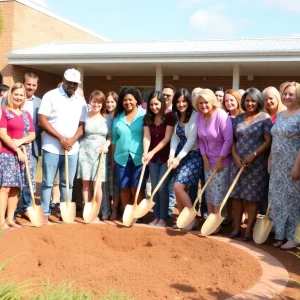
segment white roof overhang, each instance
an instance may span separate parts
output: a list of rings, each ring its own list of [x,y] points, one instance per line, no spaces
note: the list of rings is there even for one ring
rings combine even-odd
[[[121,75],[125,74],[132,75],[155,75],[155,68],[158,64],[163,66],[165,75],[179,74],[188,75],[199,74],[199,70],[207,75],[211,72],[215,74],[217,70],[222,74],[232,75],[233,64],[239,64],[241,74],[249,75],[249,72],[263,75],[267,73],[273,75],[280,71],[281,75],[299,72],[300,62],[300,36],[291,38],[232,39],[222,40],[202,40],[168,41],[125,42],[69,43],[52,43],[14,51],[8,54],[9,63],[15,65],[24,65],[60,74],[62,70],[69,66],[80,65],[84,67],[86,75]]]

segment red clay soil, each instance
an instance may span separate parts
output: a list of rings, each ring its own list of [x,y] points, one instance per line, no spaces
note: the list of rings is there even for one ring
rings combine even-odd
[[[48,279],[55,284],[64,280],[74,281],[76,286],[93,292],[97,295],[104,294],[111,286],[137,299],[226,299],[247,289],[254,285],[262,275],[259,264],[249,255],[232,246],[206,238],[167,229],[162,230],[140,227],[125,228],[121,226],[72,224],[61,224],[37,228],[28,227],[3,233],[0,244],[1,262],[13,258],[0,276],[11,277],[18,282],[31,278]]]

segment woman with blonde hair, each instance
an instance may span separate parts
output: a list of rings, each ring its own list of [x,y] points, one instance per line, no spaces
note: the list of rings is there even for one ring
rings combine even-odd
[[[275,230],[275,239],[277,240],[272,246],[286,250],[295,248],[300,246],[294,239],[294,234],[300,219],[300,127],[300,83],[292,82],[286,85],[282,94],[282,100],[287,109],[279,113],[276,121],[271,131],[271,134],[273,138],[269,163],[270,178],[269,187],[269,200],[271,204],[271,211],[270,216],[273,221]]]
[[[281,96],[278,90],[274,87],[271,86],[266,88],[263,92],[264,100],[264,112],[268,113],[270,116],[273,124],[275,123],[276,119],[278,113],[284,110],[286,110],[286,107],[282,104],[281,100]]]
[[[194,107],[199,113],[197,117],[197,127],[199,147],[203,159],[204,165],[205,180],[208,180],[214,169],[216,169],[217,173],[212,180],[206,189],[206,199],[209,213],[217,214],[219,211],[221,203],[228,189],[229,183],[229,168],[231,161],[230,151],[233,141],[233,134],[232,123],[227,113],[221,108],[221,104],[217,99],[214,93],[208,89],[203,89],[195,100],[194,103]],[[219,231],[218,227],[215,233]]]
[[[241,96],[236,90],[232,89],[228,89],[227,91],[226,89],[224,96],[224,100],[223,104],[224,106],[224,110],[228,113],[229,117],[234,118],[238,115],[244,112],[241,107]]]
[[[31,157],[31,151],[30,144],[35,138],[35,131],[32,118],[29,113],[23,110],[26,95],[25,88],[22,83],[15,83],[10,89],[8,93],[6,106],[2,108],[2,114],[0,122],[0,136],[2,143],[2,147],[0,151],[0,227],[6,229],[10,227],[19,228],[20,226],[14,222],[14,214],[18,201],[18,196],[20,189],[26,184],[27,178],[25,174],[25,155],[20,148],[23,144],[26,147],[28,164],[30,168],[31,178],[33,185],[35,185],[35,181]],[[7,219],[5,223],[5,214],[7,210]]]

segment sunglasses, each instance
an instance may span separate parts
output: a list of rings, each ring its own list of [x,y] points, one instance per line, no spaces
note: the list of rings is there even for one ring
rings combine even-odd
[[[172,96],[173,95],[167,94],[163,94],[164,97],[168,97],[168,98]]]

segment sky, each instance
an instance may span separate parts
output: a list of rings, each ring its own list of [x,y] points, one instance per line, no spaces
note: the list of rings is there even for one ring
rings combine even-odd
[[[218,38],[288,36],[300,36],[300,7],[299,0],[225,0],[221,1],[211,0],[83,0],[29,0],[45,7],[49,10],[111,40],[173,40]]]

